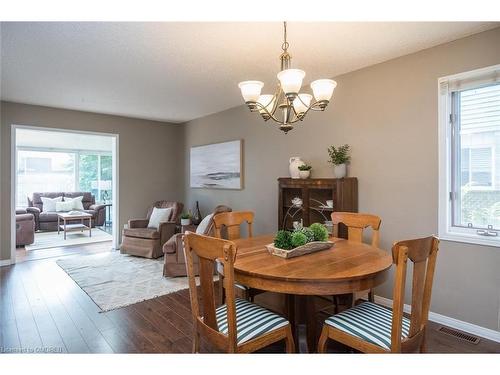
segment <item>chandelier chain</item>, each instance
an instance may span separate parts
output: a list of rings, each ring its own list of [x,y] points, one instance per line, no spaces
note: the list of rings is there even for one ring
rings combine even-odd
[[[289,46],[289,43],[287,41],[287,21],[283,22],[284,26],[284,40],[282,46],[282,50],[286,53]]]

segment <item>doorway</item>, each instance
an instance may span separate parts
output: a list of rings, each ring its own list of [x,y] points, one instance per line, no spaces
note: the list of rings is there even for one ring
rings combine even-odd
[[[11,200],[12,214],[11,237],[11,262],[49,257],[60,254],[69,253],[78,247],[92,248],[93,243],[102,247],[109,243],[110,249],[117,248],[118,240],[118,135],[114,134],[17,125],[12,125],[11,164]]]

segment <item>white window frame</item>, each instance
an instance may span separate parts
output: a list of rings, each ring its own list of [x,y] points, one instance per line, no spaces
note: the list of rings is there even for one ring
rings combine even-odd
[[[466,86],[475,87],[493,83],[500,82],[500,64],[484,68],[462,73],[439,78],[438,81],[438,154],[439,158],[438,219],[438,231],[440,239],[444,240],[490,246],[500,247],[500,234],[496,237],[489,237],[476,234],[477,228],[467,228],[452,226],[452,204],[451,200],[452,184],[452,128],[450,119],[452,111],[452,103],[449,86],[454,82],[462,82],[465,90]]]

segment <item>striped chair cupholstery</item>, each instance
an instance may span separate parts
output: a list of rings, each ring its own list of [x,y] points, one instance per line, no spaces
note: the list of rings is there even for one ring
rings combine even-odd
[[[288,325],[288,321],[284,318],[260,306],[242,299],[238,298],[235,300],[236,314],[237,343],[241,344],[259,336]],[[219,331],[228,335],[227,314],[227,305],[221,305],[216,310],[216,315]]]
[[[391,341],[392,310],[370,302],[365,302],[341,313],[332,316],[326,319],[325,323],[349,334],[382,347],[390,351]],[[403,316],[402,327],[402,338],[408,337],[410,326],[410,320]]]

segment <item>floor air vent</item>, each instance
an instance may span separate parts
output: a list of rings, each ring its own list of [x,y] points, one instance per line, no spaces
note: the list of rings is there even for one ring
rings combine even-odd
[[[480,342],[480,338],[457,330],[446,327],[441,326],[438,330],[438,331],[448,335],[456,338],[462,341],[468,342],[473,344],[477,344]]]

